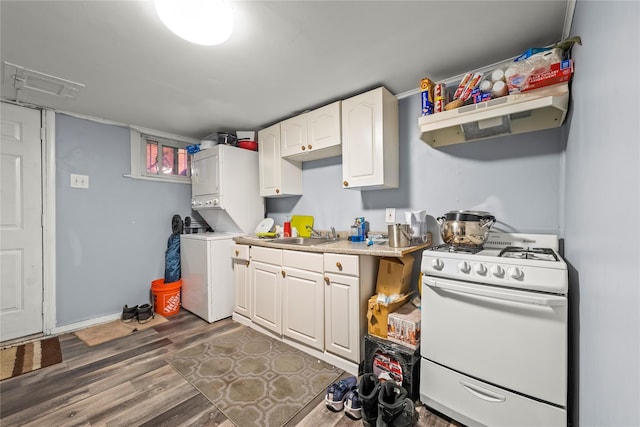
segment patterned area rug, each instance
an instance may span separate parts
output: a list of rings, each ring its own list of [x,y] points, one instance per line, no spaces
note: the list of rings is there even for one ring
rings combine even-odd
[[[13,377],[59,363],[62,361],[61,349],[58,337],[54,337],[45,339],[11,347],[0,350],[0,380],[4,380]]]
[[[214,338],[210,341],[181,351],[167,360],[171,365],[204,395],[237,426],[247,427],[254,426],[282,426],[306,406],[317,396],[325,393],[327,387],[341,375],[343,371],[294,348],[244,326],[240,326],[236,329]]]

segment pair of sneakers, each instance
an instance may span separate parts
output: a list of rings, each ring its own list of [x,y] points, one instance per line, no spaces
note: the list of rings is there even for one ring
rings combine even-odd
[[[126,304],[123,308],[121,320],[125,323],[129,323],[136,319],[139,323],[143,324],[148,322],[154,318],[154,314],[152,306],[149,304],[143,304],[139,306],[137,305],[129,308]]]
[[[329,386],[325,397],[325,403],[328,409],[334,412],[338,412],[344,409],[346,415],[351,419],[358,420],[362,418],[361,411],[361,405],[357,389],[357,380],[355,376],[350,376],[334,383]]]

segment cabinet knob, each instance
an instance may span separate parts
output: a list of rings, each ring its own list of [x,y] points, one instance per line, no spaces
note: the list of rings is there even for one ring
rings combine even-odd
[[[250,263],[251,262],[247,260],[246,262],[246,266],[249,266]]]
[[[280,192],[279,188],[278,190],[277,188],[275,191],[276,194],[279,194]]]
[[[281,272],[282,277],[284,278],[286,275],[286,273],[283,269]]]
[[[235,255],[238,256],[239,254],[239,250],[235,250]]]
[[[330,280],[329,278],[325,276],[324,279],[324,280],[326,284],[326,285],[330,285]]]
[[[308,146],[309,151],[310,150],[312,149],[312,145],[310,143]]]
[[[306,148],[303,144],[301,147],[302,152],[303,151],[307,150],[306,149]]]
[[[341,263],[340,262],[336,262],[336,266],[340,272],[341,271],[342,271],[343,268]]]
[[[347,181],[343,181],[343,185],[344,187],[348,187],[348,185],[349,185]]]

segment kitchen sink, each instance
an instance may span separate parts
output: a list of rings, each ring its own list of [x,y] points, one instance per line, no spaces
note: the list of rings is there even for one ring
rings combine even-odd
[[[271,241],[273,243],[277,243],[294,245],[303,246],[312,246],[327,243],[335,242],[336,240],[330,238],[314,237],[291,237],[289,238],[279,238]]]

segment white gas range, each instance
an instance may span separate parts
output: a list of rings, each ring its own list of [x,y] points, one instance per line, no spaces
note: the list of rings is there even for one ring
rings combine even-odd
[[[482,249],[442,246],[426,249],[423,254],[422,329],[420,395],[425,404],[467,425],[514,426],[567,426],[567,356],[568,280],[567,267],[558,252],[557,236],[492,232]]]

